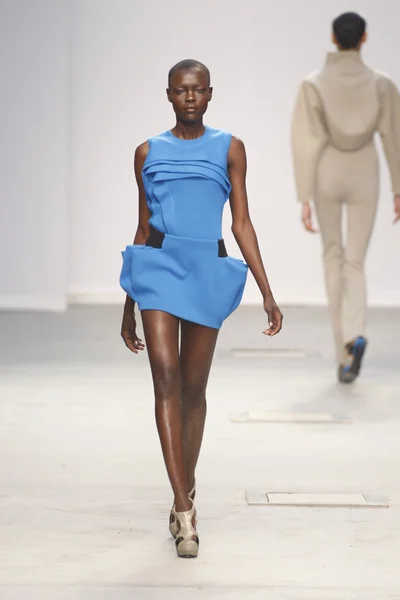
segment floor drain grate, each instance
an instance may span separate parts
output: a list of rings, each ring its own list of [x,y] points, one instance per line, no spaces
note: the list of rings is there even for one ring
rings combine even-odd
[[[307,354],[306,350],[300,349],[293,349],[277,348],[273,349],[241,348],[232,348],[230,351],[230,355],[235,358],[265,358],[274,359],[279,358],[294,359],[302,359],[306,358]]]
[[[229,420],[234,423],[283,423],[324,424],[346,424],[350,423],[350,420],[346,418],[333,415],[329,413],[296,412],[271,412],[249,411],[250,412],[236,413],[229,414]]]
[[[389,508],[388,498],[384,496],[368,494],[328,493],[299,493],[295,492],[289,493],[263,492],[255,491],[246,491],[246,500],[248,505],[284,506],[307,507],[332,507],[369,508]]]

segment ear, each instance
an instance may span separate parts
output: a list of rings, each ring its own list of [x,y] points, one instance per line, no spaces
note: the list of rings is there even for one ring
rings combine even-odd
[[[209,87],[209,101],[213,100],[212,99],[213,93],[213,87]]]
[[[169,88],[167,88],[166,91],[167,97],[169,102],[172,103],[171,94],[171,92]]]
[[[331,36],[331,40],[334,45],[338,46],[338,44],[336,36],[334,32],[332,32]]]

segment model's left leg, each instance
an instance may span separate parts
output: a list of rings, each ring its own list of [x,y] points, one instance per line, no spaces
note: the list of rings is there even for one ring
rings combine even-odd
[[[365,338],[367,317],[367,294],[364,265],[368,247],[375,220],[379,188],[378,166],[375,148],[371,145],[356,153],[350,159],[353,165],[354,180],[347,197],[347,241],[344,254],[343,277],[343,298],[342,311],[344,340],[348,351],[352,358],[348,371],[349,383],[358,376],[367,342]]]
[[[361,336],[365,336],[367,299],[364,265],[366,255],[375,219],[378,199],[379,183],[377,160],[374,147],[369,146],[356,153],[352,153],[353,171],[355,179],[347,197],[347,237],[344,255],[343,278],[343,303],[342,307],[344,340],[346,344]]]
[[[181,339],[180,358],[182,387],[181,404],[183,427],[183,443],[188,492],[193,488],[195,470],[201,447],[206,416],[206,389],[219,330],[185,321],[181,321]]]

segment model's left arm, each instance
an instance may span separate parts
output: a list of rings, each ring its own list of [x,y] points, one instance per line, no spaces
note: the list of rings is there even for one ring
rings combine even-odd
[[[265,311],[267,311],[270,327],[263,332],[271,336],[275,335],[281,330],[283,317],[274,299],[268,280],[261,257],[256,234],[249,215],[248,203],[246,187],[246,178],[247,164],[245,148],[243,142],[237,138],[232,137],[231,143],[228,155],[228,172],[232,188],[230,196],[230,204],[232,215],[232,232],[247,263],[257,283],[263,297]]]
[[[379,89],[381,97],[381,115],[378,128],[382,141],[384,150],[389,168],[391,178],[394,201],[394,205],[395,217],[394,222],[400,221],[400,94],[395,84],[387,77],[381,76],[379,83]]]

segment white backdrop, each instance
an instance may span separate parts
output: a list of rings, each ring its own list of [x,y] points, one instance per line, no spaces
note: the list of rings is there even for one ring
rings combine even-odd
[[[67,96],[68,74],[68,22],[65,2],[49,0],[15,0],[9,1],[1,0],[0,5],[0,66],[1,82],[0,113],[0,308],[33,308],[63,310],[66,305],[67,279],[67,197],[68,189],[67,172],[68,164],[67,141],[68,109]]]
[[[56,36],[57,18],[33,20],[34,28],[17,41],[27,53],[34,35],[40,37],[47,56],[41,57],[34,73],[47,93],[45,105],[60,116],[59,126],[49,121],[48,140],[32,127],[32,115],[24,111],[30,102],[29,94],[13,108],[11,123],[18,134],[7,139],[12,148],[22,141],[22,128],[30,124],[27,158],[50,157],[47,173],[30,169],[23,185],[12,184],[19,211],[35,210],[43,246],[30,248],[37,267],[41,263],[44,246],[48,249],[36,284],[44,296],[50,279],[62,272],[62,236],[53,221],[49,220],[48,203],[37,194],[38,185],[62,199],[59,187],[62,178],[60,141],[63,137],[62,115],[70,133],[65,167],[69,176],[63,189],[68,198],[68,216],[60,212],[68,229],[68,241],[64,247],[64,267],[68,265],[68,283],[64,290],[74,302],[120,302],[124,298],[117,282],[121,263],[120,250],[133,239],[137,217],[136,187],[131,167],[135,147],[147,138],[174,125],[173,114],[165,96],[167,70],[182,58],[196,58],[210,66],[215,94],[205,121],[211,126],[228,130],[244,139],[248,156],[248,187],[251,213],[274,292],[280,303],[324,303],[320,240],[303,232],[299,222],[299,207],[295,201],[289,142],[290,119],[296,90],[303,77],[323,64],[326,52],[331,50],[330,31],[332,17],[350,8],[345,0],[282,0],[276,3],[271,0],[204,0],[196,5],[175,0],[68,0],[69,14],[70,48],[66,35]],[[400,280],[399,273],[400,227],[392,227],[392,205],[386,164],[382,163],[381,203],[368,261],[370,297],[371,304],[400,305]],[[369,22],[370,39],[364,50],[364,59],[372,66],[389,73],[400,87],[400,65],[398,61],[398,24],[400,20],[400,2],[379,3],[374,0],[353,0],[351,9],[360,11]],[[0,295],[16,293],[18,280],[25,274],[25,264],[14,259],[5,266],[12,271],[1,284]],[[239,254],[230,232],[230,216],[225,213],[224,232],[230,254]],[[53,73],[62,43],[70,59],[69,68]],[[7,57],[8,69],[14,65],[30,83],[27,65],[13,55]],[[250,276],[245,296],[246,303],[259,302],[258,289]],[[50,17],[64,3],[36,0],[34,5],[48,8]],[[16,230],[15,210],[9,209],[3,231]],[[18,156],[13,150],[10,160],[14,166],[5,181],[15,179]],[[59,238],[59,256],[52,256],[54,236]],[[64,83],[69,85],[67,112],[62,92]],[[6,235],[3,253],[15,247]],[[23,228],[16,238],[20,244],[26,232]],[[40,78],[45,69],[50,74],[44,82]],[[30,5],[28,0],[17,0],[16,4]],[[39,153],[34,141],[40,139]],[[2,2],[12,7],[16,2]]]

